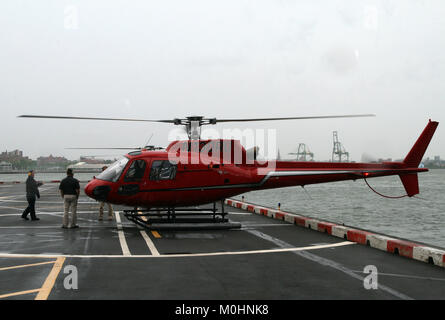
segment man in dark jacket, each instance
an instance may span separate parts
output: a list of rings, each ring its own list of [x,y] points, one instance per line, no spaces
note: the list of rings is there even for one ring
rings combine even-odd
[[[62,228],[78,228],[80,227],[76,224],[77,220],[77,204],[80,193],[80,188],[79,181],[73,177],[73,171],[69,168],[67,171],[67,177],[62,180],[59,186],[60,195],[64,200],[64,210],[63,223]],[[72,212],[71,225],[70,223],[69,215],[70,207]]]
[[[28,177],[26,181],[26,197],[28,202],[28,206],[24,211],[21,217],[25,220],[29,220],[30,219],[26,216],[30,213],[31,217],[31,220],[35,221],[40,219],[36,217],[35,208],[36,197],[40,199],[40,194],[38,188],[38,187],[42,185],[43,184],[36,182],[34,179],[35,172],[32,170],[28,172]]]

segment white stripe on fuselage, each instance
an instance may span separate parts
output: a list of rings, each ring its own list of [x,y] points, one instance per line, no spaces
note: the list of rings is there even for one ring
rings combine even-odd
[[[317,171],[306,171],[297,170],[293,171],[273,171],[268,173],[267,176],[290,176],[297,175],[295,176],[302,175],[311,175],[330,174],[338,174],[355,173],[359,173],[362,171],[321,171],[323,170]]]
[[[360,174],[364,172],[368,172],[366,173],[373,172],[371,173],[384,172],[388,170],[373,170],[359,169],[357,170],[315,170],[310,171],[306,170],[278,171],[272,171],[267,173],[264,178],[266,181],[269,177],[278,176],[298,176],[315,175],[338,174]]]
[[[259,184],[260,186],[267,182],[270,177],[291,176],[298,176],[321,175],[345,174],[352,174],[359,175],[365,172],[368,173],[375,173],[388,171],[387,169],[379,170],[375,170],[358,169],[354,170],[310,170],[312,171],[307,170],[275,171],[271,171],[266,174]],[[258,170],[263,170],[262,168]]]

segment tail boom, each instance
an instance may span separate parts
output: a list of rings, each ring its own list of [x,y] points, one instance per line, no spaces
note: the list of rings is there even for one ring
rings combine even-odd
[[[351,180],[395,175],[399,175],[402,183],[408,196],[411,197],[419,193],[418,173],[429,171],[425,168],[419,168],[419,165],[439,123],[430,120],[426,127],[410,151],[402,162],[383,162],[379,164],[371,163],[351,163],[305,162],[293,162],[279,161],[275,162],[274,170],[266,169],[267,173],[257,187],[262,189],[282,187],[296,185],[302,185],[347,180]]]

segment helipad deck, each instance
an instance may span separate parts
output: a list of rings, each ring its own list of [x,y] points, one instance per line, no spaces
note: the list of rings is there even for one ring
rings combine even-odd
[[[78,208],[78,229],[62,229],[62,200],[58,193],[58,184],[46,184],[40,188],[42,197],[36,203],[38,221],[24,221],[19,217],[26,206],[23,184],[0,186],[0,299],[234,299],[445,299],[445,273],[443,268],[404,258],[307,229],[282,221],[274,220],[231,207],[226,207],[231,221],[240,222],[242,227],[236,230],[148,231],[126,220],[121,213],[122,208],[116,207],[116,220],[108,221],[98,221],[98,204],[84,195],[80,197]],[[378,289],[365,289],[364,279],[370,275],[363,273],[366,266],[375,266],[378,272]],[[64,284],[75,268],[78,278],[78,289],[68,288]]]

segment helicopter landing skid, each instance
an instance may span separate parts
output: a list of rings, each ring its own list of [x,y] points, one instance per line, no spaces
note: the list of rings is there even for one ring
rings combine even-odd
[[[129,220],[149,230],[210,230],[231,229],[240,228],[242,224],[238,223],[230,222],[227,217],[227,213],[224,212],[224,205],[222,201],[222,209],[219,213],[216,207],[216,203],[213,204],[213,208],[155,208],[139,210],[140,209],[128,210],[123,210],[124,216]]]

